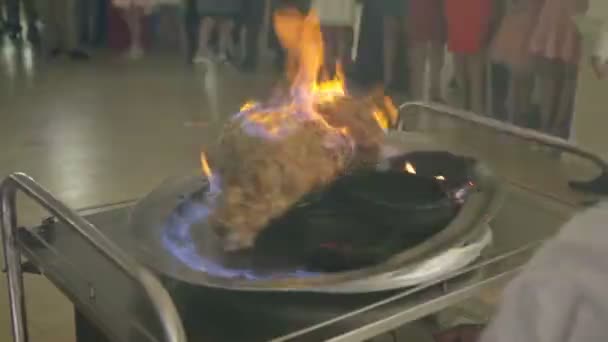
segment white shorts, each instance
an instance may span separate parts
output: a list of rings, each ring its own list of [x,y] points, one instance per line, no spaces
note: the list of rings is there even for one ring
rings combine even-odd
[[[312,0],[312,9],[316,11],[316,13],[319,17],[320,22],[322,25],[343,26],[352,27],[355,21],[356,5],[355,0]]]

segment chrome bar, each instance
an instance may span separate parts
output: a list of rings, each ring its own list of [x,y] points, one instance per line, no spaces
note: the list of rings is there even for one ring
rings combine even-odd
[[[492,129],[498,132],[540,144],[548,147],[555,148],[591,161],[599,167],[603,173],[608,172],[608,164],[605,160],[593,153],[575,145],[564,139],[546,134],[532,129],[523,128],[502,122],[495,119],[467,111],[439,104],[419,102],[405,102],[399,108],[400,116],[397,125],[397,129],[402,130],[406,129],[403,117],[408,114],[411,110],[416,109],[430,110],[438,114],[452,117]]]
[[[22,192],[58,219],[79,233],[96,249],[114,263],[130,277],[138,283],[146,293],[158,314],[167,342],[186,342],[186,335],[179,314],[170,296],[157,277],[118,247],[103,234],[96,227],[59,201],[27,175],[20,173],[14,173],[7,177],[0,185],[0,197],[2,212],[2,236],[5,249],[5,260],[8,268],[7,273],[9,280],[9,293],[11,304],[11,316],[13,320],[14,342],[27,342],[25,310],[23,304],[23,291],[20,255],[15,236],[17,220],[16,204],[15,199],[17,191]]]
[[[16,201],[16,193],[15,189],[3,183],[0,187],[0,198],[2,211],[1,220],[2,239],[6,269],[8,288],[11,323],[13,338],[15,342],[28,342],[26,318],[26,310],[24,296],[23,273],[21,267],[21,254],[17,244],[17,225],[15,205]]]

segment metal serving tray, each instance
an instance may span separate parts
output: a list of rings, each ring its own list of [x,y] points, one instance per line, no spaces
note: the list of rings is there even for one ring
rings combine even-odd
[[[77,213],[67,208],[26,175],[14,174],[1,183],[2,233],[8,279],[12,325],[15,341],[27,342],[27,333],[22,273],[26,270],[38,270],[62,291],[82,314],[111,341],[199,341],[205,339],[216,341],[320,341],[359,341],[367,339],[448,307],[499,283],[514,275],[542,242],[554,234],[565,221],[595,198],[575,193],[567,188],[566,181],[571,177],[586,177],[599,170],[606,171],[606,165],[600,158],[562,140],[503,124],[486,118],[440,106],[415,103],[402,106],[402,127],[411,131],[421,131],[440,138],[440,142],[450,151],[467,154],[488,163],[505,187],[505,202],[490,222],[494,235],[494,245],[478,260],[464,269],[432,282],[412,288],[361,295],[310,293],[296,300],[319,310],[313,315],[293,308],[285,301],[291,294],[257,293],[235,297],[232,292],[214,288],[199,300],[191,300],[188,283],[160,277],[139,261],[134,252],[121,246],[120,236],[128,234],[127,224],[132,204],[113,205]],[[16,192],[23,193],[49,211],[53,218],[36,227],[17,228]],[[576,167],[572,170],[562,161],[568,154],[592,163],[594,168]],[[529,147],[540,144],[562,154],[562,158],[547,157]],[[327,307],[323,304],[329,299],[341,301],[343,305]],[[520,173],[512,167],[514,162],[526,165]]]

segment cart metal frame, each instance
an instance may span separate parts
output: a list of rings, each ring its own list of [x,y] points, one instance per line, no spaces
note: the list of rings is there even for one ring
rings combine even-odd
[[[107,316],[117,310],[125,314],[126,327],[137,330],[145,341],[186,342],[186,334],[182,320],[170,295],[159,278],[106,236],[101,228],[92,224],[88,219],[91,212],[102,212],[131,205],[126,203],[104,206],[81,212],[71,210],[25,174],[16,173],[7,177],[0,185],[1,225],[3,247],[8,286],[12,330],[14,342],[28,342],[28,337],[23,280],[23,272],[33,269],[45,276],[69,298],[86,318],[113,340],[125,340],[125,335],[114,334],[116,328],[108,323]],[[403,291],[360,309],[274,339],[273,341],[306,340],[361,341],[395,329],[402,325],[434,313],[476,295],[481,290],[494,286],[517,273],[542,240],[535,240],[525,245],[485,260],[459,272],[431,284]],[[37,249],[31,246],[41,246],[60,258],[63,252],[48,244],[44,232],[31,228],[19,228],[16,195],[22,193],[47,211],[54,220],[69,228],[76,238],[85,242],[99,254],[99,258],[105,262],[137,291],[138,301],[146,305],[153,316],[143,316],[131,308],[98,300],[104,292],[112,292],[103,281],[103,275],[94,282],[84,283],[86,297],[81,296],[82,286],[76,290],[68,285],[61,273],[44,262],[43,256],[36,254]],[[418,102],[404,103],[400,108],[400,118],[397,129],[408,129],[405,118],[411,111],[430,110],[439,114],[485,127],[494,131],[530,141],[581,157],[592,162],[604,173],[608,168],[608,163],[599,157],[566,141],[531,130],[520,128],[471,113],[443,106]],[[381,317],[362,320],[359,325],[337,334],[332,333],[344,321],[370,310],[378,310],[388,306]],[[82,272],[77,265],[73,265],[73,272]],[[577,211],[578,205],[571,205],[572,211]],[[474,282],[469,277],[478,277]],[[65,257],[66,264],[72,263]],[[479,277],[480,270],[484,276]]]

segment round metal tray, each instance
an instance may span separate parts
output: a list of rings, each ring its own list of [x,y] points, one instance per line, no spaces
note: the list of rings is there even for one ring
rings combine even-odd
[[[265,264],[263,269],[255,268],[246,257],[237,254],[224,252],[217,236],[202,220],[208,214],[207,208],[202,202],[189,200],[193,193],[207,187],[206,181],[200,174],[173,179],[164,183],[135,205],[131,214],[130,229],[133,252],[141,261],[163,276],[195,285],[222,289],[246,291],[284,291],[340,293],[360,293],[399,288],[404,286],[397,277],[386,276],[390,274],[403,274],[403,270],[415,268],[420,262],[437,256],[452,248],[478,240],[487,229],[487,223],[499,207],[502,199],[499,183],[488,169],[478,162],[473,172],[477,190],[468,195],[455,219],[443,230],[421,244],[397,254],[381,264],[351,271],[329,273],[311,272],[298,265],[283,262],[275,264]],[[421,140],[420,135],[401,132],[389,133],[387,149],[393,152],[419,150],[431,150],[432,142]],[[190,229],[202,229],[205,233],[195,246],[190,235]]]

